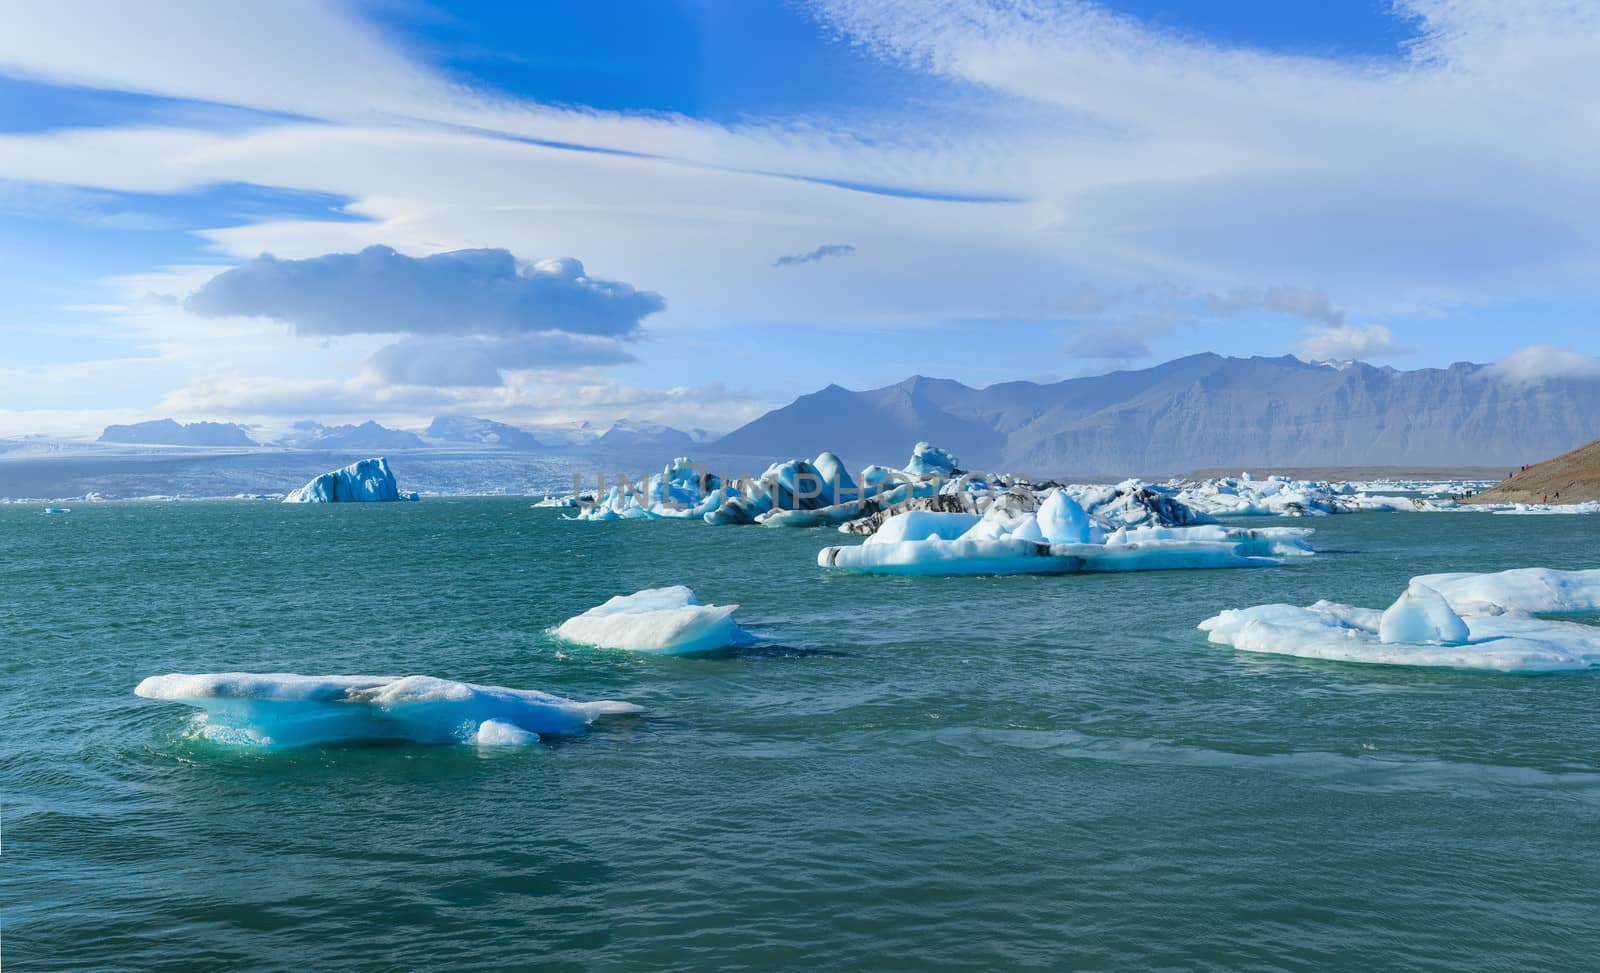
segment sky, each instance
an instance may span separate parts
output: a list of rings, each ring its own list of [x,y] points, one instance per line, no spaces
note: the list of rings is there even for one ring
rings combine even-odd
[[[13,5],[0,52],[0,435],[95,436],[105,424],[163,418],[243,422],[269,436],[305,419],[421,427],[435,414],[477,415],[525,425],[632,418],[723,432],[827,383],[870,389],[922,373],[982,385],[1135,369],[1196,352],[1364,361],[1406,369],[1476,360],[1522,378],[1600,370],[1600,70],[1600,6],[1580,0],[1224,0],[1203,4],[1154,0],[596,0],[583,4],[363,0],[345,3],[64,0]]]

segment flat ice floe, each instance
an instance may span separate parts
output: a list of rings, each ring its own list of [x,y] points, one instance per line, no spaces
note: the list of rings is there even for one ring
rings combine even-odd
[[[198,735],[219,743],[277,748],[347,743],[399,741],[426,744],[476,743],[482,745],[532,744],[542,736],[580,733],[594,720],[605,715],[640,712],[640,706],[618,701],[580,702],[536,691],[477,685],[426,676],[312,676],[283,673],[235,673],[171,674],[146,678],[134,690],[139,697],[185,703],[205,711],[194,719]]]
[[[1349,662],[1523,672],[1578,670],[1600,666],[1600,627],[1538,617],[1534,614],[1583,613],[1600,610],[1600,570],[1564,571],[1534,568],[1501,572],[1424,575],[1413,579],[1397,601],[1384,611],[1322,601],[1303,608],[1280,603],[1226,611],[1199,624],[1211,641],[1245,651]]]
[[[819,566],[861,573],[916,575],[993,575],[1269,566],[1279,564],[1280,556],[1313,554],[1306,538],[1312,531],[1302,528],[1226,528],[1219,525],[1121,528],[1110,531],[1094,520],[1065,490],[1055,490],[1032,510],[1032,499],[1019,494],[1002,495],[981,517],[969,514],[912,512],[889,517],[878,531],[860,545],[828,547],[818,553]]]
[[[732,617],[737,605],[720,606],[700,604],[691,589],[681,585],[640,591],[630,595],[617,596],[564,622],[553,630],[553,634],[568,641],[602,648],[619,649],[667,655],[679,655],[710,651],[746,643],[750,638]]]
[[[1332,481],[1301,480],[1279,475],[1258,479],[1245,472],[1237,477],[1223,477],[1197,481],[1174,482],[1167,487],[1174,490],[1176,499],[1197,512],[1213,517],[1252,516],[1318,516],[1360,512],[1427,511],[1458,509],[1453,500],[1421,497],[1375,495],[1367,491],[1375,485]],[[1382,485],[1388,489],[1414,489],[1417,484],[1391,483]]]

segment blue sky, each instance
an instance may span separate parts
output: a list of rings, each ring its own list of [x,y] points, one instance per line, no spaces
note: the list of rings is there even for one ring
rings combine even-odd
[[[829,382],[867,388],[921,373],[983,384],[1141,367],[1197,351],[1367,360],[1407,368],[1507,358],[1556,370],[1595,369],[1599,182],[1593,166],[1600,12],[1554,1],[1416,0],[1329,3],[992,0],[602,0],[587,4],[433,3],[415,0],[234,6],[172,0],[147,6],[79,0],[22,8],[0,46],[0,323],[0,434],[93,435],[103,424],[169,415],[282,428],[301,418],[420,426],[434,413],[472,413],[525,424],[641,418],[726,429]],[[505,251],[464,262],[426,259],[460,250]]]

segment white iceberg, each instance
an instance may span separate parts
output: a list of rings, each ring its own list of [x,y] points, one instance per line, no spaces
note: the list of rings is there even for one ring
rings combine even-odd
[[[1006,493],[992,503],[982,517],[953,513],[913,512],[892,516],[861,545],[827,547],[818,553],[818,566],[860,573],[920,575],[989,575],[1267,566],[1279,564],[1281,555],[1311,555],[1307,528],[1236,529],[1217,526],[1120,528],[1107,533],[1063,490],[1056,490],[1033,512],[1019,493]]]
[[[417,500],[417,494],[401,494],[386,458],[378,457],[358,461],[342,468],[319,475],[300,488],[286,495],[283,502],[288,503],[371,502]]]
[[[633,704],[614,701],[580,702],[536,691],[476,685],[426,676],[312,676],[282,673],[171,674],[146,678],[134,689],[137,696],[184,703],[206,711],[195,719],[198,735],[219,743],[281,748],[343,743],[399,741],[427,744],[536,742],[541,736],[578,734],[600,716],[642,711]]]
[[[750,637],[732,618],[737,606],[701,605],[690,588],[681,585],[640,591],[630,595],[617,596],[562,623],[553,630],[553,634],[568,641],[602,648],[621,649],[667,655],[679,655],[703,652],[744,644]]]
[[[1520,569],[1498,573],[1425,575],[1413,579],[1399,599],[1384,612],[1321,600],[1308,607],[1274,604],[1225,611],[1199,624],[1211,641],[1245,651],[1349,662],[1522,672],[1577,670],[1600,666],[1600,627],[1539,617],[1535,614],[1582,613],[1600,609],[1600,571],[1557,571],[1546,569]]]

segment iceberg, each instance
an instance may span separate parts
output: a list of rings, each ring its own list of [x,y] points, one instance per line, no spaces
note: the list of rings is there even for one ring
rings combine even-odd
[[[913,455],[903,471],[914,476],[935,474],[947,477],[959,474],[958,460],[946,450],[934,446],[927,442],[918,442],[913,448]]]
[[[1244,651],[1348,662],[1518,672],[1578,670],[1600,666],[1600,627],[1535,615],[1586,613],[1600,609],[1600,571],[1558,571],[1547,569],[1518,569],[1504,572],[1425,575],[1414,578],[1396,602],[1383,611],[1324,601],[1303,608],[1280,603],[1224,611],[1200,623],[1210,641]]]
[[[218,743],[275,748],[370,742],[529,744],[545,736],[578,734],[600,716],[643,711],[633,704],[614,701],[580,702],[536,691],[477,685],[426,676],[313,676],[283,673],[170,674],[145,678],[134,690],[139,697],[184,703],[204,710],[195,720],[196,735]]]
[[[731,617],[738,606],[701,605],[690,588],[681,585],[640,591],[633,594],[617,596],[564,622],[552,630],[553,635],[568,641],[602,648],[619,649],[666,655],[682,655],[709,651],[747,643],[751,638]]]
[[[1268,566],[1280,564],[1280,556],[1311,555],[1307,528],[1227,528],[1216,526],[1119,528],[1109,532],[1095,522],[1064,490],[1056,490],[1032,511],[1029,500],[1019,492],[1002,493],[980,518],[971,514],[916,511],[892,516],[860,545],[827,547],[818,553],[818,566],[859,573],[915,575],[996,575]]]
[[[319,475],[300,488],[286,495],[283,502],[288,503],[374,502],[413,500],[419,499],[415,493],[401,494],[386,458],[378,457],[361,460],[339,469]]]
[[[813,460],[797,459],[773,464],[754,479],[723,479],[687,457],[677,457],[664,470],[637,483],[624,482],[612,486],[595,499],[573,494],[568,505],[582,508],[575,520],[653,519],[698,519],[714,525],[831,526],[871,514],[886,504],[935,492],[939,485],[895,471],[877,481],[864,479],[859,487],[836,455],[825,451]]]

